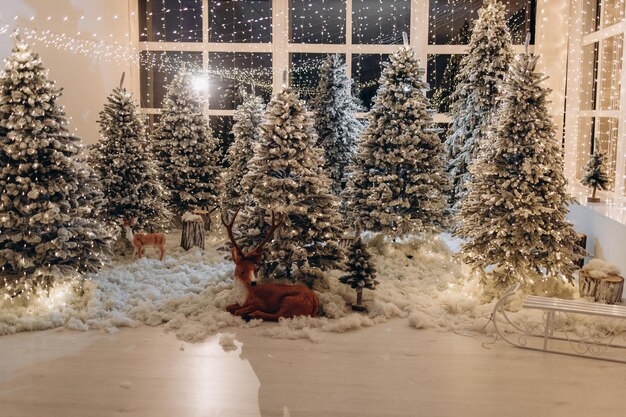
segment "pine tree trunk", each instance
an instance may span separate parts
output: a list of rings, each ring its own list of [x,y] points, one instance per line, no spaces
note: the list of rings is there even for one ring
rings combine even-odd
[[[596,193],[597,189],[598,188],[594,187],[592,189],[592,196],[588,197],[587,196],[587,201],[590,202],[600,202],[600,198],[596,197]]]
[[[579,277],[579,290],[581,297],[592,297],[595,301],[610,304],[621,303],[624,284],[624,278],[616,275],[610,275],[606,277],[596,278],[592,277],[583,271],[581,271]]]
[[[194,246],[200,247],[202,250],[205,247],[204,242],[204,220],[197,220],[193,221],[183,221],[181,240],[181,247],[188,251],[190,249]]]
[[[363,305],[362,306],[363,299],[362,301],[363,295],[363,289],[358,287],[357,292],[357,296],[356,303],[351,306],[353,311],[363,312],[367,312],[367,307]]]

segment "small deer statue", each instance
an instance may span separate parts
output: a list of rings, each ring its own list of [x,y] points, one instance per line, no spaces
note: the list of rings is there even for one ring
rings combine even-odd
[[[221,220],[226,229],[232,245],[232,256],[236,266],[234,275],[235,291],[237,295],[237,303],[227,306],[226,310],[234,315],[242,317],[246,320],[259,319],[270,321],[277,321],[281,318],[289,318],[299,316],[309,316],[314,317],[318,315],[319,300],[315,293],[306,286],[274,283],[256,284],[255,273],[259,263],[263,258],[263,248],[272,238],[274,233],[283,223],[285,218],[282,214],[277,218],[272,210],[270,229],[261,243],[253,250],[247,254],[243,253],[237,243],[232,230],[238,211],[237,209],[231,221],[227,222],[222,213]]]
[[[135,234],[132,229],[137,222],[137,217],[130,220],[123,219],[122,223],[126,233],[125,237],[134,245],[133,258],[134,259],[136,253],[138,258],[142,258],[143,248],[147,246],[156,246],[160,252],[160,260],[162,261],[165,255],[166,248],[165,245],[166,241],[165,234],[161,233],[139,233]]]

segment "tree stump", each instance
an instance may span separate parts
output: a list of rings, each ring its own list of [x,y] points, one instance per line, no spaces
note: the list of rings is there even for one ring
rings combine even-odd
[[[181,240],[181,247],[187,250],[191,249],[194,246],[200,247],[201,249],[205,249],[204,238],[205,231],[204,222],[201,216],[189,213],[185,213],[182,219],[183,220]]]
[[[210,231],[211,227],[211,215],[217,208],[212,209],[214,210],[197,209],[192,212],[194,214],[201,216],[204,221],[205,229],[206,231]]]
[[[608,304],[612,304],[621,303],[624,284],[624,278],[617,275],[609,275],[601,277],[594,277],[582,270],[579,275],[579,291],[581,297],[591,297],[597,302],[602,302]]]

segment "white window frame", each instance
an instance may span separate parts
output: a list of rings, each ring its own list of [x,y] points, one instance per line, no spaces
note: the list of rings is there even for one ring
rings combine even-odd
[[[289,0],[272,0],[272,43],[208,43],[209,24],[208,13],[210,0],[202,0],[203,20],[203,42],[139,42],[138,0],[129,0],[129,7],[131,11],[131,26],[130,33],[132,50],[145,51],[194,51],[203,53],[203,69],[208,72],[209,65],[208,56],[209,52],[227,52],[272,53],[273,81],[273,94],[285,86],[283,73],[289,70],[289,54],[294,53],[340,53],[345,55],[348,73],[351,74],[352,54],[392,54],[399,49],[401,45],[374,45],[352,44],[352,8],[353,0],[346,0],[346,44],[306,44],[289,42]],[[464,54],[468,50],[466,45],[428,45],[429,21],[429,0],[411,0],[409,40],[423,66],[427,71],[427,56],[435,54]],[[232,116],[235,110],[219,110],[206,108],[206,113],[210,116]],[[133,68],[131,74],[135,93],[140,97],[139,84],[139,68]],[[434,114],[435,123],[449,123],[449,117],[445,114]],[[161,114],[161,109],[141,107],[143,114]],[[514,53],[524,53],[524,45],[514,45]],[[537,15],[539,15],[540,1],[537,1]],[[364,118],[365,113],[357,115]],[[531,44],[530,51],[535,48]]]

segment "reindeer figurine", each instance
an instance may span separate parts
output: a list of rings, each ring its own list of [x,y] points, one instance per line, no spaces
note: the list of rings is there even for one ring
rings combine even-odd
[[[273,210],[271,216],[271,226],[263,241],[253,250],[245,255],[238,245],[234,237],[232,229],[239,210],[237,210],[231,221],[227,222],[222,213],[221,220],[226,229],[232,245],[232,256],[235,263],[234,285],[237,296],[237,303],[227,306],[226,310],[234,315],[242,317],[247,320],[252,319],[260,319],[270,321],[276,321],[280,318],[289,318],[299,316],[308,316],[315,317],[318,313],[319,301],[315,293],[305,285],[294,285],[274,283],[257,284],[255,275],[258,265],[263,258],[263,247],[272,239],[274,232],[283,224],[285,216],[281,214],[277,219]]]
[[[166,241],[165,234],[161,233],[139,233],[135,234],[132,229],[137,222],[137,217],[130,220],[123,219],[122,223],[126,233],[126,239],[132,243],[134,247],[132,258],[134,258],[137,253],[138,258],[142,258],[143,248],[147,246],[156,246],[160,252],[160,260],[162,261],[165,255],[166,248],[165,245]]]

